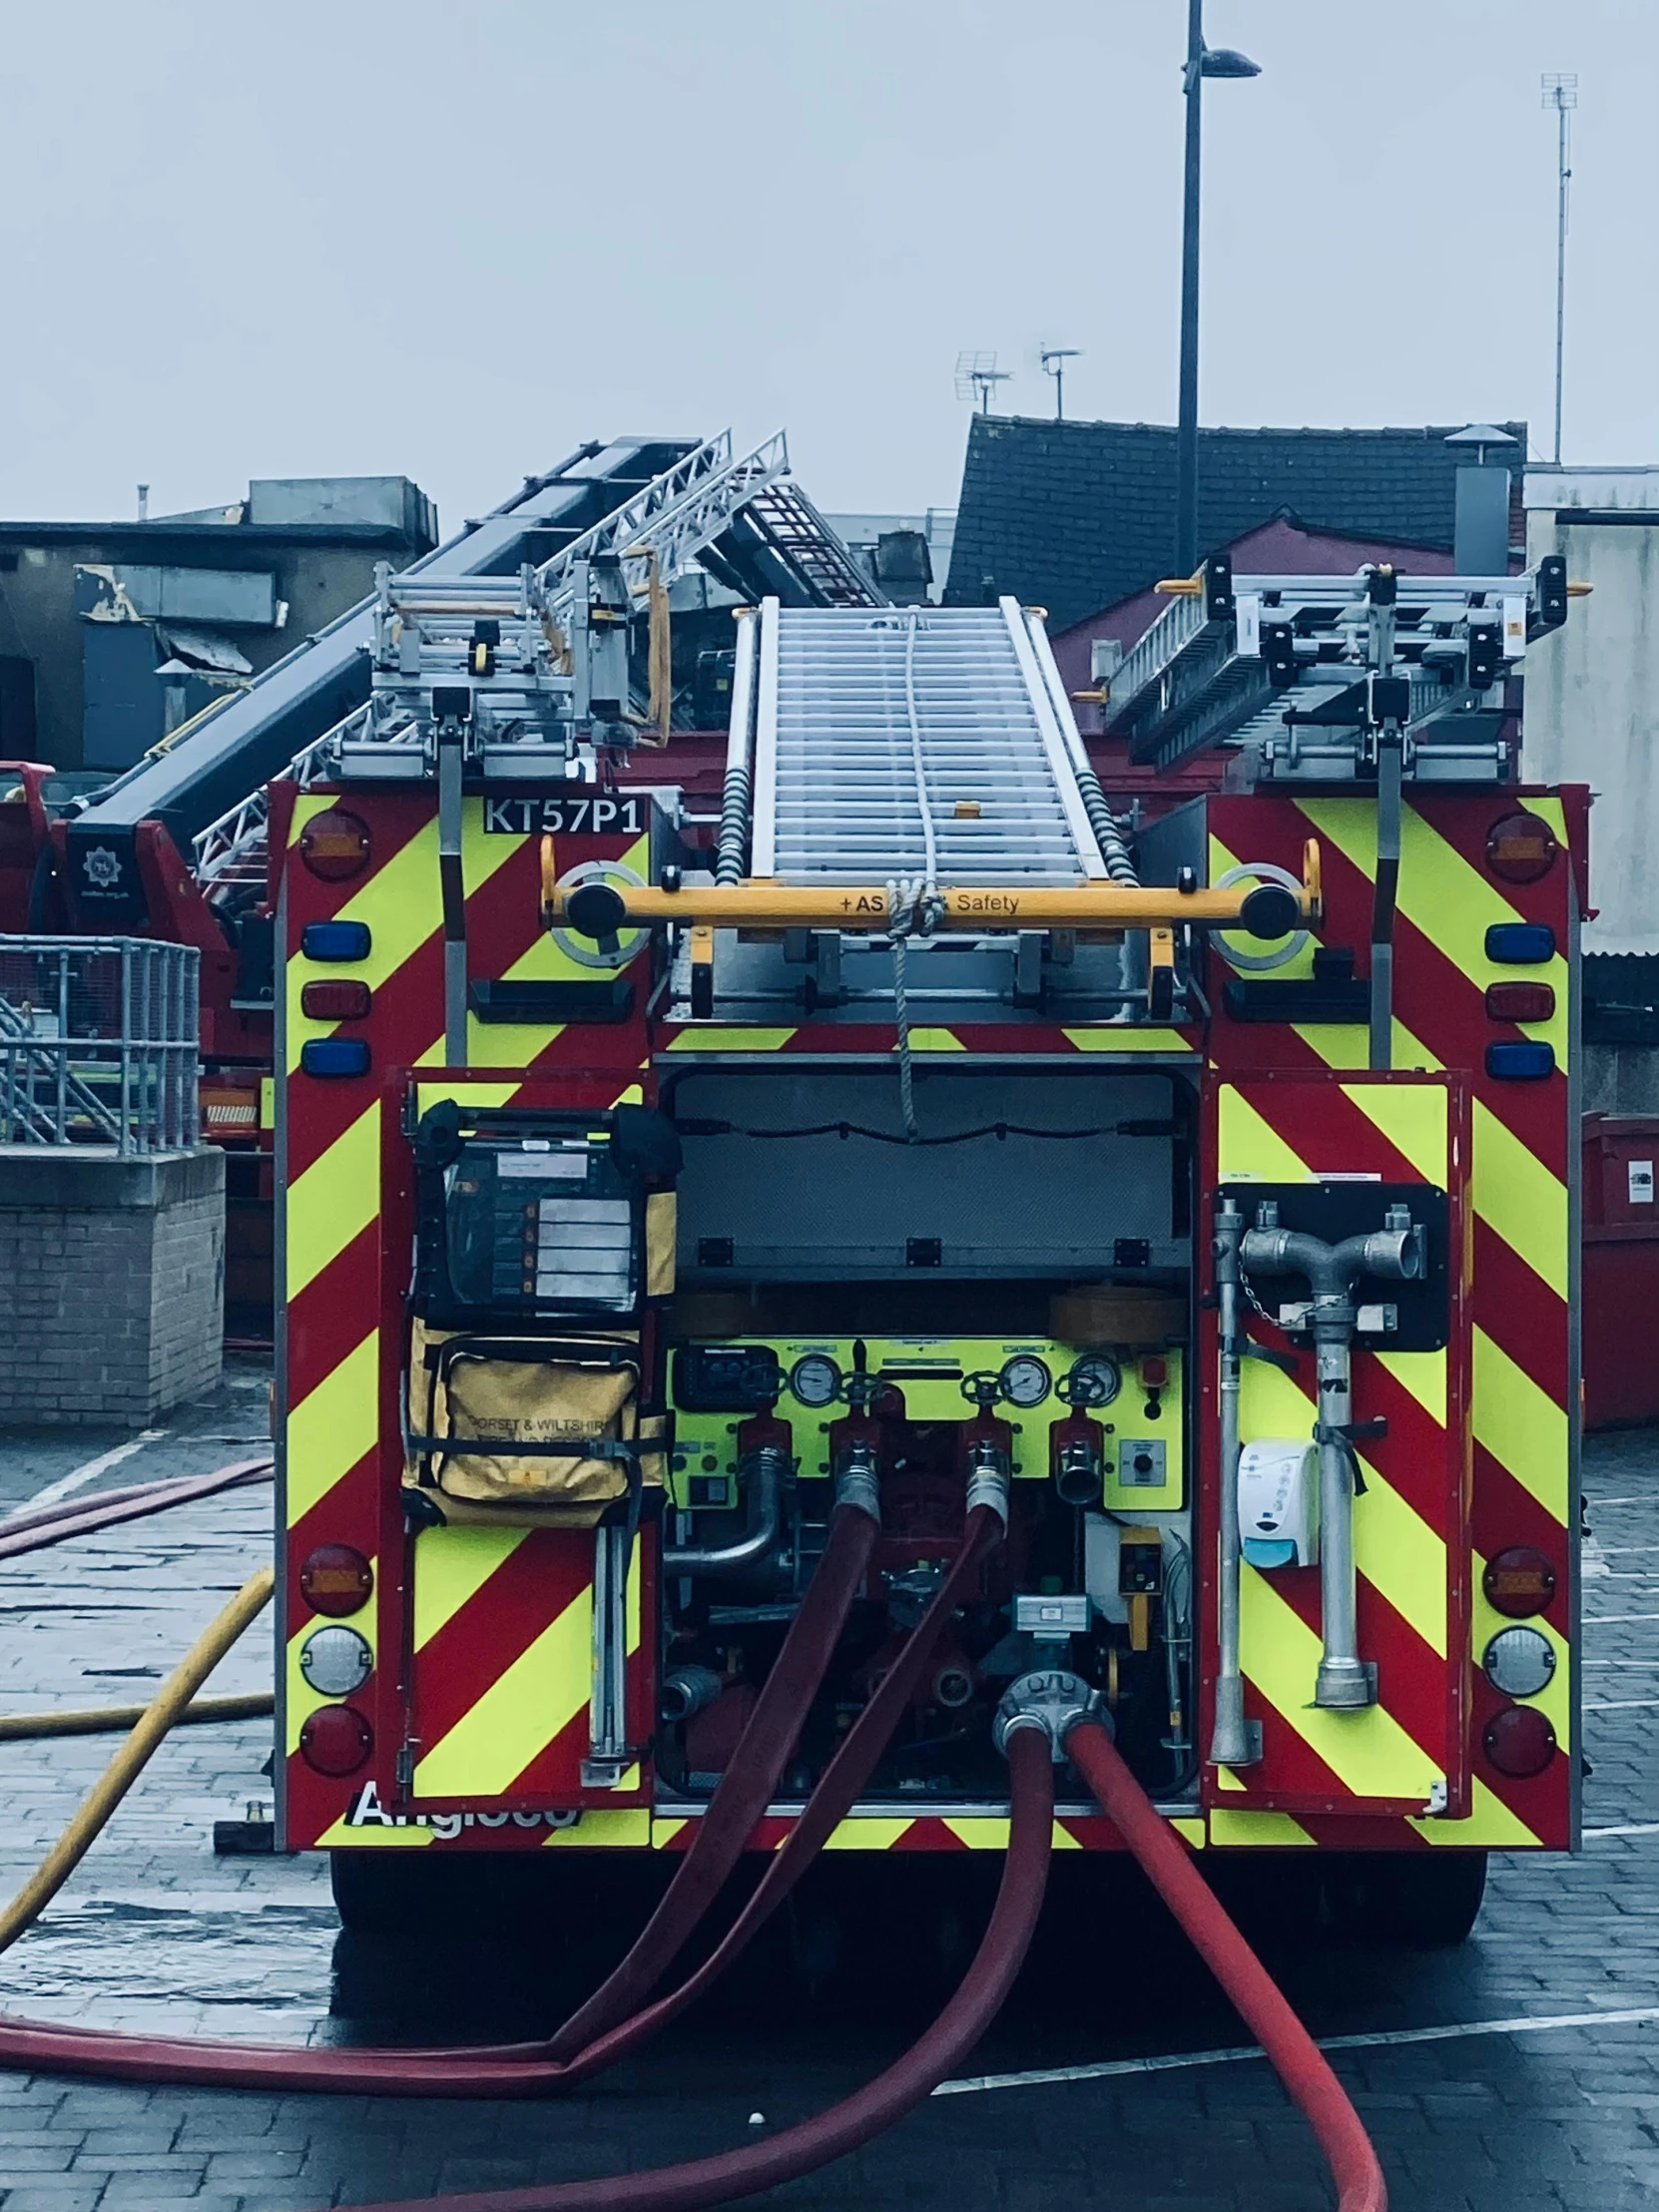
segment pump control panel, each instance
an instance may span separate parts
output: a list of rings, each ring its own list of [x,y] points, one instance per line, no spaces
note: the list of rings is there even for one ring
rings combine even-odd
[[[1185,1505],[1185,1359],[1179,1349],[1139,1359],[1072,1347],[1047,1339],[883,1337],[856,1339],[826,1336],[678,1346],[671,1359],[671,1395],[677,1418],[676,1501],[688,1505],[691,1476],[733,1471],[737,1420],[770,1404],[794,1427],[800,1470],[806,1478],[828,1473],[826,1432],[855,1396],[873,1399],[890,1388],[909,1422],[958,1424],[972,1417],[978,1392],[997,1385],[990,1409],[1013,1430],[1013,1474],[1020,1481],[1051,1477],[1050,1430],[1082,1413],[1099,1424],[1103,1487],[1090,1498],[1110,1510],[1177,1511]]]

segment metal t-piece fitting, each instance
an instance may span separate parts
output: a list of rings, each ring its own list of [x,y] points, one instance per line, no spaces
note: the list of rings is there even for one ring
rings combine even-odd
[[[1005,1753],[1008,1737],[1021,1728],[1041,1729],[1049,1739],[1052,1760],[1057,1764],[1063,1762],[1065,1740],[1071,1729],[1084,1720],[1103,1719],[1101,1694],[1075,1673],[1064,1670],[1036,1670],[1015,1680],[998,1705],[993,1724],[993,1741],[998,1751]]]

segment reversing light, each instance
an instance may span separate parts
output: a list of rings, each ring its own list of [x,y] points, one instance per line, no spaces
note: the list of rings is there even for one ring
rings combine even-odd
[[[1482,1573],[1482,1590],[1488,1604],[1497,1612],[1511,1618],[1523,1618],[1544,1612],[1556,1594],[1557,1578],[1555,1567],[1546,1553],[1530,1545],[1512,1545],[1490,1557]]]
[[[1556,1009],[1555,992],[1550,984],[1530,981],[1511,981],[1489,984],[1484,993],[1485,1012],[1490,1019],[1521,1023],[1541,1022],[1552,1018]]]
[[[355,1548],[338,1542],[319,1545],[304,1558],[299,1571],[299,1587],[306,1604],[315,1613],[336,1618],[358,1611],[366,1604],[373,1590],[373,1569],[368,1559]]]
[[[312,874],[326,881],[344,881],[358,875],[369,864],[370,844],[368,829],[359,816],[343,808],[334,807],[310,818],[302,828],[298,841],[302,862]]]
[[[308,1686],[319,1694],[333,1698],[348,1696],[362,1686],[373,1669],[373,1651],[366,1638],[353,1628],[333,1624],[313,1631],[299,1649],[299,1671]]]
[[[1484,933],[1484,956],[1492,962],[1508,964],[1540,964],[1552,959],[1556,950],[1555,931],[1549,923],[1518,922],[1490,923]]]
[[[372,1731],[366,1719],[352,1707],[336,1704],[319,1708],[308,1714],[300,1728],[298,1746],[301,1756],[314,1771],[327,1777],[342,1777],[354,1773],[367,1762],[373,1746]]]
[[[1555,1071],[1556,1063],[1553,1046],[1545,1041],[1529,1041],[1520,1042],[1510,1041],[1487,1044],[1484,1055],[1485,1071],[1493,1079],[1511,1081],[1532,1081],[1547,1078]]]
[[[1510,1706],[1492,1717],[1482,1733],[1482,1749],[1490,1765],[1499,1773],[1514,1779],[1531,1778],[1543,1772],[1554,1758],[1558,1742],[1548,1717],[1535,1706]]]
[[[1548,1638],[1535,1627],[1516,1625],[1501,1630],[1488,1641],[1482,1659],[1483,1671],[1496,1689],[1513,1699],[1533,1698],[1551,1682],[1556,1668],[1556,1653]]]
[[[367,1072],[370,1064],[370,1052],[367,1040],[359,1037],[311,1039],[301,1046],[300,1063],[302,1071],[314,1077],[334,1078],[359,1076]]]
[[[301,989],[301,1011],[307,1018],[325,1020],[349,1020],[365,1017],[371,1009],[372,993],[368,983],[359,979],[333,978],[304,983]]]
[[[1559,846],[1551,827],[1539,817],[1525,812],[1515,812],[1500,818],[1489,830],[1485,843],[1485,857],[1489,871],[1501,880],[1514,883],[1529,883],[1539,880],[1552,866]]]

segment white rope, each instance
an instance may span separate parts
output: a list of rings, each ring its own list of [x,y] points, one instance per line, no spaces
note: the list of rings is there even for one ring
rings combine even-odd
[[[921,616],[912,610],[907,619],[903,676],[911,762],[923,846],[923,873],[919,883],[912,877],[889,878],[887,885],[889,923],[888,938],[892,956],[896,1039],[902,1123],[908,1143],[921,1142],[914,1105],[913,1066],[907,999],[907,941],[912,934],[931,935],[943,913],[943,901],[938,889],[938,860],[915,682],[915,647]]]
[[[934,906],[938,896],[936,840],[926,780],[925,763],[915,685],[914,663],[916,639],[921,617],[912,609],[907,622],[904,667],[904,683],[912,768],[923,840],[924,861],[922,891],[923,904],[922,931],[927,934],[936,923],[936,914],[929,918],[928,909]]]

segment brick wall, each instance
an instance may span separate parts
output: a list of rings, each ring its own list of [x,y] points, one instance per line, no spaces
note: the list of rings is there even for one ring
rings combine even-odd
[[[8,1148],[0,1152],[0,1305],[10,1310],[0,1331],[0,1423],[86,1424],[128,1422],[136,1426],[213,1385],[222,1362],[224,1247],[224,1159],[216,1150],[124,1162],[97,1154]]]

